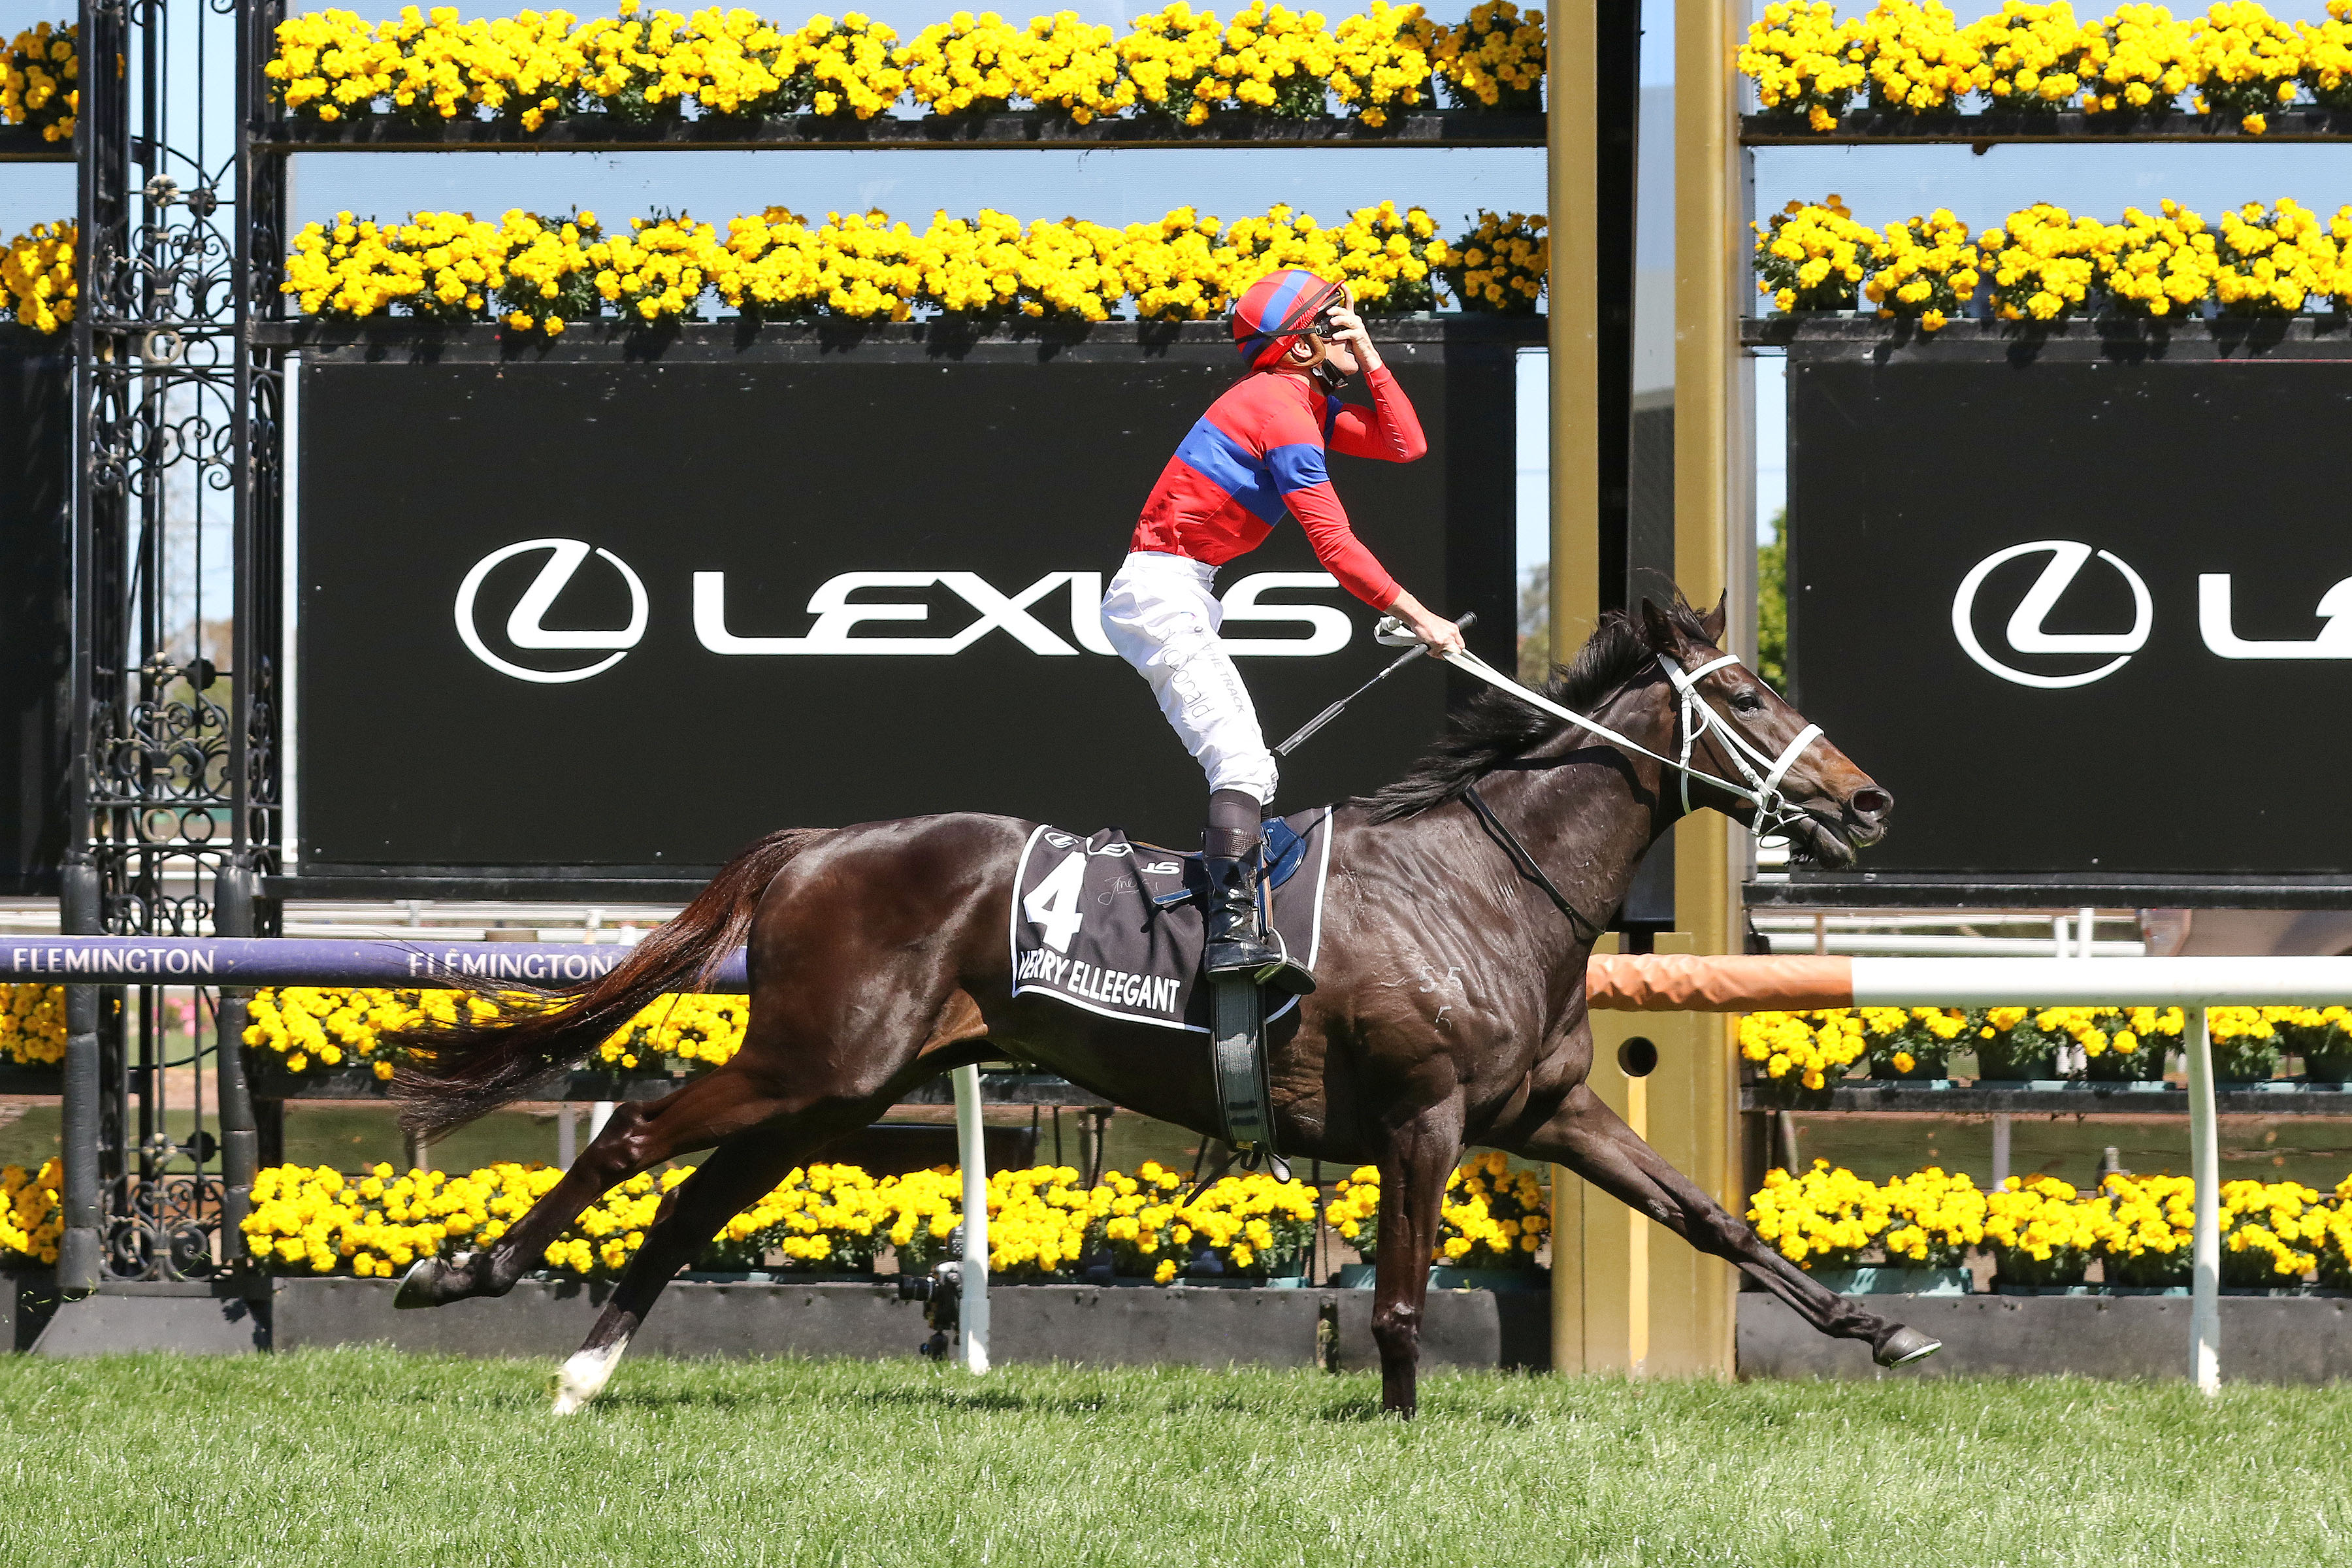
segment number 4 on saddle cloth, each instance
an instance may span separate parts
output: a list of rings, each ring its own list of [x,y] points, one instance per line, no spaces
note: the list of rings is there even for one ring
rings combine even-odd
[[[1210,1036],[1226,1140],[1239,1149],[1272,1151],[1264,1059],[1265,1030],[1286,1020],[1295,1028],[1297,997],[1288,995],[1269,1016],[1256,987],[1244,982],[1203,985],[1206,879],[1200,858],[1135,842],[1116,827],[1085,837],[1039,826],[1024,846],[1013,885],[1010,920],[1014,995],[1038,994],[1111,1018]],[[1311,968],[1317,961],[1330,845],[1329,806],[1266,822],[1268,927],[1282,946]]]

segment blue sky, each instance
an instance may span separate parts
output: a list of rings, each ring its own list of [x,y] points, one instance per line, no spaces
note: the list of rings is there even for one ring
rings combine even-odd
[[[388,216],[420,208],[593,207],[608,220],[660,206],[718,218],[778,203],[807,214],[878,206],[917,221],[939,207],[964,213],[986,205],[1024,218],[1077,216],[1117,224],[1147,219],[1188,203],[1229,217],[1284,201],[1323,216],[1386,198],[1423,205],[1449,226],[1479,208],[1541,210],[1544,163],[1540,150],[1255,150],[971,153],[956,152],[308,156],[294,160],[293,205],[298,223],[345,209]],[[2106,216],[2170,195],[2209,214],[2239,201],[2289,196],[2325,211],[2352,201],[2352,158],[2335,146],[2148,145],[1999,147],[1979,157],[1965,147],[1761,149],[1755,157],[1758,211],[1835,192],[1874,225],[1945,205],[1978,227],[2039,199]],[[1640,241],[1651,353],[1665,354],[1659,310],[1671,277],[1669,102],[1657,94],[1645,126]],[[72,211],[70,168],[0,164],[0,234]],[[1523,560],[1540,558],[1544,533],[1540,355],[1523,375],[1520,531]],[[1769,518],[1785,495],[1779,361],[1759,363],[1759,513]],[[1649,0],[1642,75],[1647,88],[1672,84],[1671,5]],[[952,13],[953,5],[893,0],[868,9],[906,36]],[[0,0],[0,32],[66,14],[62,0]],[[1074,0],[1088,18],[1119,26],[1143,1]],[[2272,0],[2276,16],[2318,19],[2321,0]],[[1468,0],[1432,7],[1441,20],[1460,16]],[[1991,0],[1955,7],[1969,16]]]

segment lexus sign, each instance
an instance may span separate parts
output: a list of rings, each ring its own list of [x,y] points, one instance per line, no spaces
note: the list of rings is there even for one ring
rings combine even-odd
[[[2352,818],[2341,798],[2352,759],[2352,530],[2341,500],[2342,431],[2352,426],[2352,360],[2223,361],[2110,354],[2095,340],[1968,363],[1965,342],[1858,361],[1790,357],[1790,637],[1794,699],[1897,797],[1895,828],[1850,877],[1815,876],[1822,889],[1920,876],[2005,889],[1994,901],[2028,903],[2035,880],[2116,889],[2087,901],[2131,903],[2135,885],[2165,889],[2161,899],[2230,903],[2234,889],[2352,885]]]
[[[1159,470],[1198,415],[1235,376],[1227,343],[1044,355],[1034,343],[985,346],[956,360],[900,341],[768,354],[759,344],[676,363],[568,342],[535,359],[453,342],[430,364],[345,352],[306,354],[299,378],[292,818],[300,873],[430,888],[576,876],[689,880],[765,831],[971,808],[1195,845],[1205,793],[1200,772],[1099,627],[1099,603]],[[1489,658],[1508,658],[1512,597],[1512,372],[1508,347],[1477,368],[1406,344],[1387,353],[1433,438],[1431,456],[1404,468],[1336,457],[1333,479],[1367,542],[1430,604],[1479,613]],[[1371,641],[1372,615],[1324,574],[1295,525],[1220,574],[1228,637],[1274,741],[1393,657]],[[1403,770],[1441,727],[1449,687],[1437,669],[1411,671],[1286,763],[1279,805],[1301,808],[1380,784]]]

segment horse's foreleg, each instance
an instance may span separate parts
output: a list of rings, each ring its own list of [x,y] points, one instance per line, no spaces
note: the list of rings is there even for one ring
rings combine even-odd
[[[1381,1356],[1383,1410],[1411,1418],[1416,1408],[1418,1342],[1432,1260],[1442,1219],[1442,1207],[1447,1179],[1462,1156],[1463,1108],[1457,1100],[1429,1108],[1386,1135],[1388,1144],[1378,1161],[1383,1194],[1379,1215],[1372,1333]]]
[[[1700,1250],[1730,1260],[1792,1308],[1822,1333],[1868,1342],[1880,1365],[1899,1365],[1933,1352],[1940,1343],[1830,1291],[1765,1243],[1748,1224],[1732,1215],[1660,1155],[1585,1085],[1579,1084],[1556,1115],[1511,1151],[1524,1157],[1556,1162],[1683,1237]]]
[[[667,1197],[582,1348],[565,1362],[557,1377],[553,1414],[567,1415],[581,1409],[602,1391],[629,1342],[662,1290],[677,1273],[698,1258],[730,1218],[758,1201],[810,1152],[843,1130],[843,1116],[801,1117],[784,1128],[758,1130],[740,1135],[720,1147]],[[853,1115],[869,1121],[878,1107],[862,1106]]]
[[[782,1109],[769,1091],[730,1062],[653,1103],[623,1101],[559,1183],[490,1246],[446,1259],[426,1258],[415,1265],[402,1281],[394,1304],[403,1309],[431,1307],[470,1297],[503,1295],[544,1256],[546,1247],[594,1201],[614,1185],[677,1156],[711,1147]]]

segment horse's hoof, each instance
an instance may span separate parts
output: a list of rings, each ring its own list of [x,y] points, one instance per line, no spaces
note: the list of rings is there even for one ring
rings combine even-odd
[[[1913,1364],[1935,1353],[1942,1348],[1941,1342],[1930,1338],[1912,1328],[1906,1326],[1899,1328],[1875,1350],[1874,1358],[1878,1365],[1894,1368]]]
[[[398,1310],[414,1310],[437,1307],[458,1298],[463,1292],[455,1289],[454,1271],[446,1260],[436,1257],[417,1260],[404,1276],[396,1291],[394,1305]]]

